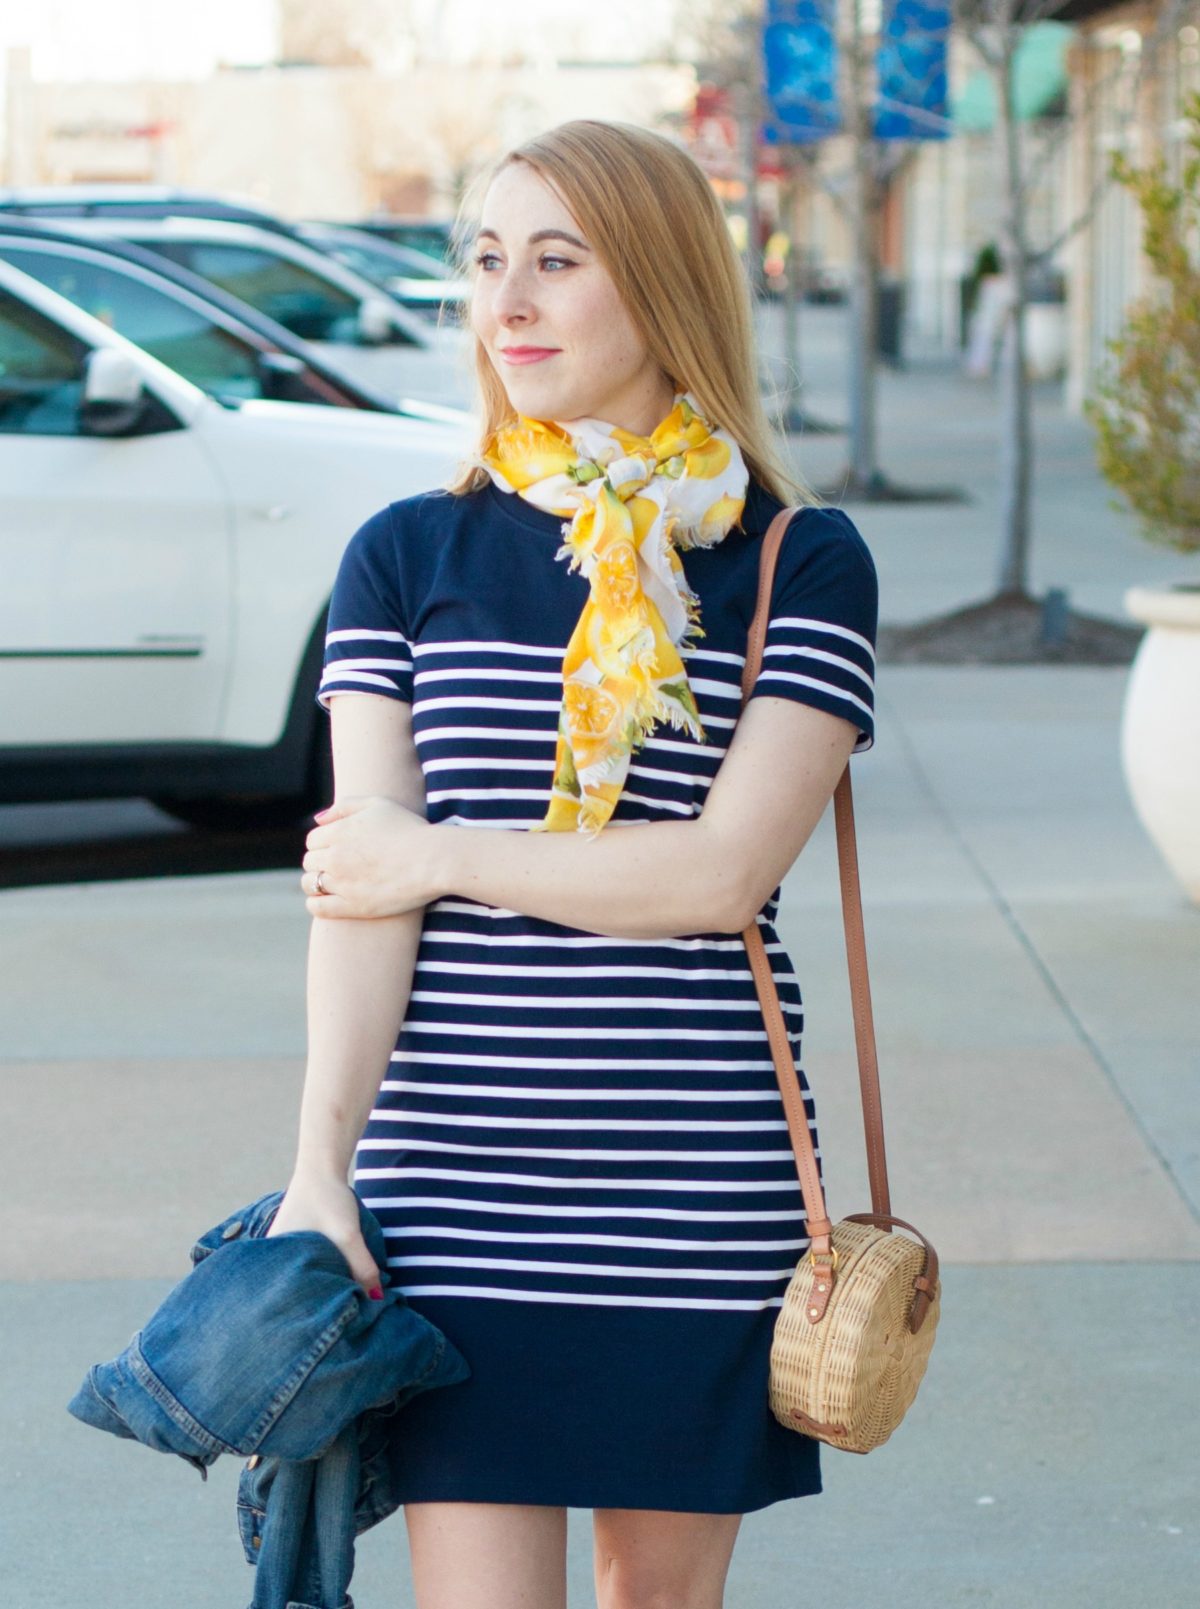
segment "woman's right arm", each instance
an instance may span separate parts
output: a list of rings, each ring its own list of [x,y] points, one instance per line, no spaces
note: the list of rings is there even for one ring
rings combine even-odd
[[[307,976],[307,1059],[294,1172],[269,1234],[315,1228],[335,1242],[346,1257],[354,1277],[368,1290],[379,1285],[379,1271],[361,1236],[357,1200],[347,1177],[357,1141],[368,1119],[407,1008],[424,915],[423,908],[396,917],[311,922]],[[412,736],[411,708],[405,701],[378,694],[333,695],[330,705],[336,798],[381,793],[424,815],[426,808],[425,787]]]

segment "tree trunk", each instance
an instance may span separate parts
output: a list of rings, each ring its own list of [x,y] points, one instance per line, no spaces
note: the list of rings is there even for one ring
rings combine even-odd
[[[1026,314],[1028,259],[1021,139],[1013,101],[1013,61],[1020,30],[1011,19],[1013,0],[1008,0],[1009,18],[1000,25],[1003,35],[993,75],[997,106],[996,121],[997,152],[1004,183],[1004,201],[1001,223],[1000,256],[1012,291],[1001,352],[1001,391],[1002,403],[1000,460],[1002,547],[996,588],[1001,595],[1028,595],[1032,448],[1030,395],[1026,364]]]

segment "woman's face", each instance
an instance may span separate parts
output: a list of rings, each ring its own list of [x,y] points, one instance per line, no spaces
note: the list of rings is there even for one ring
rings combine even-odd
[[[608,273],[564,203],[526,162],[514,161],[500,171],[486,192],[477,239],[470,324],[483,344],[515,411],[529,418],[564,421],[593,416],[637,433],[648,434],[671,409],[675,389],[651,358]]]

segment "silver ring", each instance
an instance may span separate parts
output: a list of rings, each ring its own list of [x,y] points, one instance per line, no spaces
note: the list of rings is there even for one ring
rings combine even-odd
[[[329,892],[323,885],[323,870],[318,870],[315,881],[315,894],[323,896]]]

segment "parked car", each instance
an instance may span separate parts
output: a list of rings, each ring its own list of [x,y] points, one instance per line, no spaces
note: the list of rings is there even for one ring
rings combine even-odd
[[[324,224],[306,224],[300,226],[303,237],[390,293],[412,310],[437,321],[444,318],[449,322],[462,321],[469,287],[466,281],[456,277],[444,263],[414,248],[395,244],[388,240],[361,230]]]
[[[436,328],[345,265],[301,240],[244,224],[207,219],[170,217],[158,219],[78,219],[70,230],[83,238],[108,235],[130,240],[173,261],[262,312],[317,348],[333,366],[388,395],[421,398],[444,405],[465,406],[472,395],[465,330]]]
[[[225,400],[257,397],[392,412],[404,411],[404,407],[361,385],[322,362],[309,344],[187,270],[134,244],[109,238],[80,239],[55,223],[33,222],[0,215],[0,259],[32,275],[208,392]]]
[[[0,187],[0,214],[23,217],[94,218],[206,217],[246,223],[285,234],[297,234],[294,225],[261,208],[202,191],[138,183],[111,183],[22,187]]]
[[[453,244],[453,225],[451,221],[420,216],[395,215],[370,218],[354,222],[348,226],[378,236],[395,244],[418,250],[456,271]]]
[[[329,595],[343,545],[364,518],[389,502],[436,484],[470,446],[463,428],[366,410],[257,399],[220,401],[35,279],[0,260],[0,645],[0,801],[146,796],[184,820],[207,825],[261,825],[300,819],[329,793],[328,730],[315,702]]]

